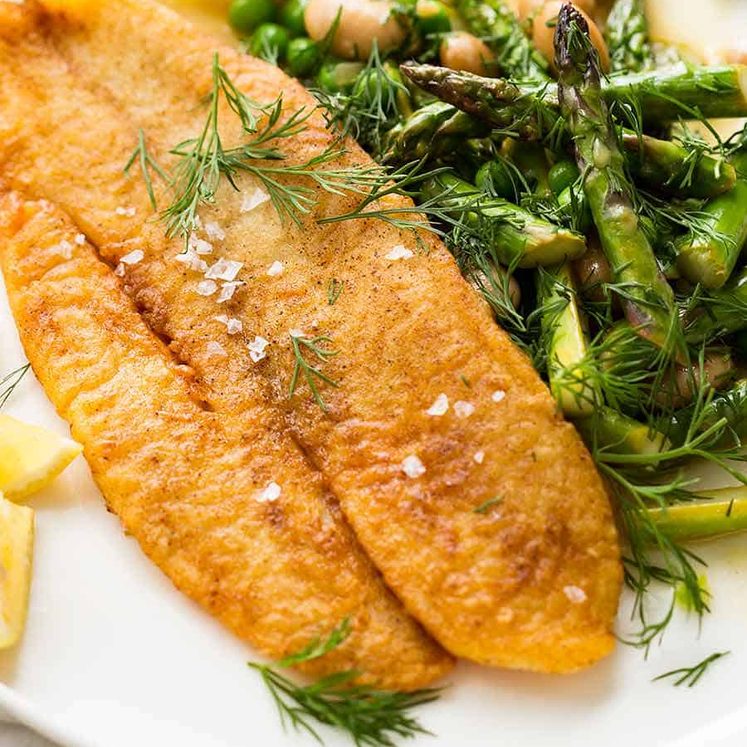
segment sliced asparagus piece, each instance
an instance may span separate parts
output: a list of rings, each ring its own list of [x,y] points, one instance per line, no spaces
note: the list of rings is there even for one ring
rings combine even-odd
[[[414,82],[465,113],[483,121],[493,128],[520,139],[541,141],[554,150],[568,141],[569,136],[561,117],[557,99],[557,90],[553,84],[542,88],[517,85],[505,79],[492,79],[427,65],[404,65],[401,70]],[[722,159],[709,156],[674,143],[622,129],[622,139],[627,161],[634,175],[649,185],[679,196],[712,197],[731,189],[736,179],[735,170]],[[434,136],[442,120],[448,117],[448,109],[438,109],[438,117],[433,117],[429,130],[426,118],[415,115],[412,128],[404,125],[404,133],[411,129],[428,142],[435,142]],[[397,132],[392,132],[391,144],[402,152],[416,153],[418,140],[410,140],[397,147],[397,140],[406,140]],[[469,119],[453,117],[451,133],[459,126],[465,127],[465,136],[469,137],[476,126]]]
[[[549,79],[549,63],[538,51],[527,36],[514,12],[501,0],[457,0],[457,10],[466,22],[469,29],[474,35],[484,39],[496,56],[499,67],[505,74],[520,80],[536,79],[545,81]]]
[[[685,328],[687,339],[695,344],[721,335],[740,331],[747,328],[747,268],[743,268],[740,272],[735,275],[721,288],[712,291],[702,299],[702,303],[688,315],[685,321]]]
[[[616,0],[608,16],[605,27],[605,37],[610,54],[611,72],[626,71],[640,71],[654,67],[654,55],[649,41],[648,28],[643,0]]]
[[[591,414],[600,401],[599,393],[584,374],[582,366],[588,362],[588,340],[584,330],[570,263],[566,262],[537,274],[537,289],[539,306],[542,310],[541,320],[542,336],[547,342],[547,369],[551,391],[562,411],[569,417],[580,417]]]
[[[697,118],[719,118],[742,117],[747,115],[747,65],[689,66],[683,63],[666,69],[611,76],[604,88],[604,96],[607,101],[633,101],[639,106],[643,119],[647,123]]]
[[[737,65],[688,67],[683,64],[664,70],[615,75],[601,83],[601,95],[608,104],[614,101],[629,101],[634,103],[646,122],[665,122],[691,118],[694,111],[707,118],[742,117],[747,115],[747,65]],[[558,91],[555,83],[523,82],[516,83],[502,78],[488,78],[429,65],[407,64],[400,67],[404,74],[417,85],[437,97],[471,113],[470,100],[481,99],[495,109],[501,105],[523,103],[526,108],[539,102],[551,109],[558,107]],[[516,114],[515,110],[505,116],[504,123]]]
[[[660,453],[668,448],[668,441],[664,435],[610,407],[598,406],[593,415],[575,420],[574,424],[589,448],[594,451],[605,451],[612,454],[637,455],[648,455]]]
[[[747,241],[747,153],[740,153],[732,159],[739,175],[732,190],[713,199],[703,210],[704,218],[696,233],[691,232],[677,244],[677,268],[682,275],[693,283],[698,283],[709,289],[721,288],[729,278]]]
[[[689,150],[671,141],[662,140],[646,135],[639,136],[631,131],[623,130],[620,141],[626,155],[626,162],[634,178],[654,187],[665,190],[671,194],[682,197],[706,198],[713,197],[729,191],[735,186],[737,179],[736,171],[733,165],[720,158],[715,158],[693,150]]]
[[[554,264],[580,256],[586,249],[584,238],[580,235],[557,226],[534,215],[521,207],[500,198],[486,198],[478,188],[453,174],[443,174],[426,181],[423,186],[422,195],[426,200],[443,196],[443,208],[445,213],[485,235],[492,245],[497,260],[505,266],[532,267]]]
[[[747,487],[737,487],[703,492],[698,494],[711,499],[706,501],[699,501],[663,508],[648,508],[649,515],[664,534],[674,541],[690,541],[714,538],[735,532],[747,530]]]
[[[621,289],[620,296],[626,317],[638,333],[660,347],[669,348],[678,343],[678,327],[673,292],[658,267],[651,245],[640,227],[632,199],[633,189],[626,176],[622,154],[618,146],[607,107],[601,96],[599,58],[589,39],[586,21],[571,5],[563,5],[555,32],[556,64],[559,71],[559,92],[562,111],[567,118],[574,141],[577,161],[584,178],[584,190],[605,254],[609,261],[615,279]]]
[[[476,137],[483,137],[489,134],[490,128],[482,122],[477,120],[441,101],[437,101],[419,108],[388,132],[385,139],[381,162],[391,164],[400,164],[421,160],[427,156],[435,158],[453,148],[456,141]]]

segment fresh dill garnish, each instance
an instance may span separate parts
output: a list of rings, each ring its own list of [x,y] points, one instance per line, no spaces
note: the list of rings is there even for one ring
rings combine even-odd
[[[198,210],[202,205],[212,203],[223,178],[238,191],[237,177],[241,173],[253,176],[266,191],[278,215],[297,224],[317,205],[316,188],[335,195],[358,193],[387,181],[387,174],[378,166],[323,169],[346,153],[337,141],[300,164],[285,163],[287,154],[281,147],[283,143],[303,132],[314,110],[301,108],[285,116],[282,97],[266,105],[252,100],[239,89],[222,66],[216,53],[212,63],[212,89],[206,98],[207,113],[205,122],[199,135],[176,145],[168,152],[178,160],[167,178],[173,194],[172,202],[160,213],[170,237],[181,236],[187,239],[199,224]],[[138,160],[150,195],[155,202],[150,169],[166,178],[165,172],[145,148],[145,134],[140,132],[137,145],[127,164],[128,169]],[[227,147],[219,128],[222,102],[241,124],[241,143]]]
[[[217,53],[212,61],[212,88],[207,98],[208,113],[202,131],[196,138],[185,140],[169,151],[179,159],[171,178],[174,194],[173,202],[162,212],[169,236],[181,235],[188,237],[198,225],[198,209],[202,204],[213,202],[222,177],[238,190],[235,180],[239,171],[248,172],[259,178],[269,195],[278,213],[292,217],[308,209],[310,200],[307,189],[281,184],[267,166],[257,161],[277,161],[285,157],[279,148],[278,142],[297,135],[302,131],[311,112],[300,109],[282,121],[283,107],[282,97],[269,104],[261,104],[252,100],[239,90],[220,63]],[[220,104],[222,99],[239,119],[245,141],[240,145],[226,148],[219,129]],[[336,156],[331,153],[326,160]],[[306,163],[306,169],[314,166]],[[320,157],[319,163],[326,161]]]
[[[302,373],[317,404],[325,412],[329,411],[318,389],[317,380],[325,383],[333,387],[339,387],[339,383],[335,381],[321,371],[319,367],[314,365],[304,358],[304,352],[314,356],[322,363],[337,355],[340,351],[329,350],[321,346],[331,342],[331,338],[327,336],[305,337],[291,332],[290,336],[295,360],[295,364],[289,387],[289,397],[292,397],[296,390]]]
[[[332,278],[329,283],[327,295],[327,301],[330,306],[335,304],[341,295],[344,289],[344,281],[337,280],[336,278]]]
[[[398,121],[401,110],[410,96],[396,65],[386,62],[380,54],[376,43],[374,43],[365,67],[358,76],[355,84],[349,93],[330,93],[320,90],[312,91],[324,108],[328,127],[334,129],[342,136],[350,136],[357,140],[364,148],[375,153],[380,153],[385,133]]]
[[[124,172],[129,175],[130,170],[136,161],[138,162],[143,179],[145,183],[148,196],[153,210],[157,210],[157,203],[155,195],[151,173],[151,169],[158,176],[166,182],[170,182],[170,178],[153,157],[148,150],[144,132],[141,127],[138,131],[138,143],[132,153],[130,158],[124,168]]]
[[[615,499],[628,542],[628,555],[624,558],[626,583],[635,593],[634,613],[641,623],[641,629],[634,639],[626,641],[647,649],[654,640],[663,633],[672,618],[674,598],[670,609],[659,621],[649,620],[644,597],[654,583],[663,583],[672,587],[674,592],[679,585],[689,597],[693,611],[700,617],[709,611],[709,591],[703,587],[696,566],[705,564],[701,558],[663,533],[646,509],[652,507],[665,507],[695,497],[692,491],[698,479],[687,477],[683,469],[694,459],[713,464],[743,484],[747,483],[747,475],[730,465],[730,461],[745,460],[739,444],[723,437],[729,433],[728,421],[724,417],[712,423],[706,418],[714,392],[707,384],[702,383],[690,410],[686,431],[677,445],[666,445],[648,453],[613,453],[615,447],[606,447],[593,441],[588,442],[599,471],[606,480]]]
[[[0,380],[0,408],[2,408],[20,383],[30,368],[30,364],[26,364],[9,373]]]
[[[691,667],[685,667],[673,670],[654,677],[652,681],[657,681],[670,678],[676,678],[672,684],[677,687],[685,684],[690,688],[696,685],[712,664],[730,653],[728,650],[724,652],[715,652]]]
[[[277,670],[316,660],[334,650],[347,639],[352,629],[347,618],[324,639],[315,639],[302,650],[283,659],[274,666],[250,662],[249,666],[259,672],[278,709],[283,727],[291,726],[298,731],[305,731],[323,745],[323,740],[315,727],[314,721],[345,731],[357,747],[394,747],[393,737],[409,738],[419,734],[430,734],[408,712],[414,707],[435,701],[439,697],[440,689],[425,689],[409,692],[379,690],[371,686],[352,684],[359,674],[354,670],[346,670],[325,676],[308,685],[299,685]]]
[[[503,500],[503,496],[496,496],[492,498],[487,500],[483,503],[473,509],[473,513],[482,514],[486,514],[492,507],[500,504]]]

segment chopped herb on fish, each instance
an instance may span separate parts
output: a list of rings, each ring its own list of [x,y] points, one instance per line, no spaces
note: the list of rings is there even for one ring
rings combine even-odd
[[[335,381],[321,371],[318,365],[314,365],[304,358],[305,353],[315,357],[322,363],[337,355],[339,351],[329,350],[321,346],[331,342],[331,338],[326,336],[309,337],[297,330],[293,330],[288,334],[291,340],[295,362],[294,368],[289,388],[289,397],[292,397],[298,387],[300,375],[303,374],[315,401],[324,412],[329,411],[319,391],[318,380],[334,387],[339,387],[339,383]]]

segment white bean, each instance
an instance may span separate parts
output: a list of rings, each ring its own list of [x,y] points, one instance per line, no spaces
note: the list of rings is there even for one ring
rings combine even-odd
[[[375,41],[380,52],[386,52],[396,48],[403,44],[406,38],[406,30],[397,18],[392,14],[393,4],[387,0],[310,0],[305,11],[305,24],[309,36],[316,41],[322,40],[328,32],[340,11],[339,25],[331,46],[331,51],[340,58],[351,60],[367,60]]]
[[[464,71],[484,76],[488,71],[486,63],[494,59],[494,55],[484,42],[470,33],[462,31],[448,33],[443,39],[439,49],[439,55],[442,65],[451,69]]]

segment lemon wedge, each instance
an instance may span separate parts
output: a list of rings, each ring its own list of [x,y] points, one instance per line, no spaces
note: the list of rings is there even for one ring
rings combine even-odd
[[[27,611],[32,567],[34,532],[34,513],[31,508],[15,504],[3,498],[0,493],[0,650],[11,647],[17,643],[24,629]]]
[[[75,442],[40,427],[23,423],[9,416],[0,414],[0,490],[9,500],[18,501],[41,489],[50,483],[81,453],[82,447]]]

